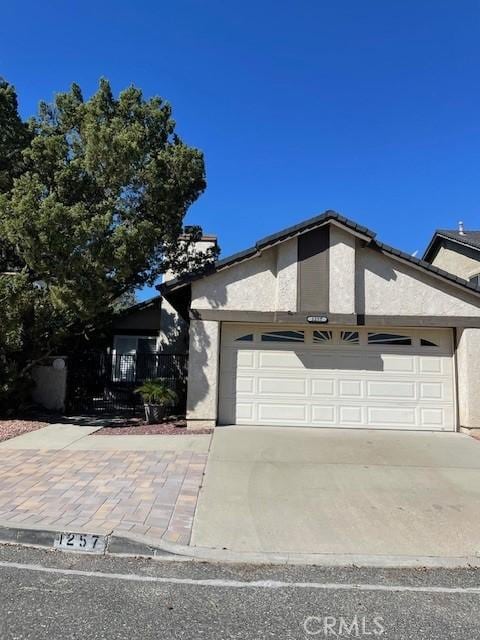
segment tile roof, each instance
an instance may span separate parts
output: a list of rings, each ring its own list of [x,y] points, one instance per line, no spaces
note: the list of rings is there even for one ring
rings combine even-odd
[[[464,231],[463,235],[457,230],[437,230],[436,234],[462,243],[471,246],[480,250],[480,230]]]
[[[437,229],[435,232],[431,240],[424,253],[423,258],[426,261],[430,262],[433,258],[435,254],[435,250],[442,239],[448,239],[480,251],[480,231],[476,230],[470,231],[466,231],[462,234],[457,230],[451,230]]]
[[[328,210],[323,213],[292,226],[258,240],[253,246],[239,252],[217,261],[213,264],[206,267],[202,272],[191,274],[187,274],[171,280],[166,284],[157,285],[157,289],[161,292],[167,290],[171,290],[214,272],[255,256],[261,251],[271,246],[297,236],[310,230],[322,225],[330,220],[334,220],[346,227],[369,238],[373,239],[377,235],[372,231],[332,210]]]
[[[421,268],[446,280],[453,284],[460,285],[473,293],[480,294],[480,290],[473,284],[433,265],[424,259],[420,259],[376,240],[376,234],[369,229],[355,222],[332,210],[328,210],[321,214],[296,225],[287,228],[279,232],[265,237],[256,242],[254,246],[218,261],[207,267],[203,272],[192,274],[186,274],[157,287],[162,294],[185,286],[191,282],[259,254],[263,250],[278,243],[299,235],[330,221],[335,221],[343,226],[364,236],[371,247],[392,255]],[[480,232],[470,232],[479,236]],[[480,237],[478,239],[480,249]]]
[[[142,310],[146,308],[153,307],[157,306],[161,304],[161,295],[157,295],[143,301],[137,302],[130,306],[124,308],[116,312],[115,315],[117,317],[127,315],[134,312]]]

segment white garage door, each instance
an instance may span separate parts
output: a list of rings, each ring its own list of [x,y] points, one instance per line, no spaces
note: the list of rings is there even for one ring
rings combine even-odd
[[[341,329],[275,326],[270,327],[223,324],[219,392],[219,423],[224,424],[280,425],[291,426],[382,428],[437,430],[455,430],[454,381],[451,332],[447,330],[376,329],[352,328]]]

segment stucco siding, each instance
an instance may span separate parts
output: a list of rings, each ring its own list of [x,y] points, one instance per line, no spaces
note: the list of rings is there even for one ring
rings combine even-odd
[[[215,321],[208,321],[192,320],[190,324],[190,338],[187,407],[187,425],[192,429],[215,426],[217,418],[218,375],[220,340],[220,323]]]
[[[437,254],[432,262],[432,264],[450,273],[452,273],[467,280],[480,272],[480,260],[474,258],[461,252],[461,249],[456,251],[445,246],[441,246]]]
[[[188,326],[171,304],[163,298],[160,312],[161,320],[161,327],[159,335],[159,350],[165,353],[174,353],[181,354],[187,352],[188,338]]]
[[[192,284],[192,309],[213,309],[270,311],[275,310],[277,299],[277,252],[276,248],[272,248],[259,256],[208,276],[197,281]]]
[[[358,312],[369,315],[432,316],[480,316],[480,301],[475,296],[456,288],[452,285],[438,281],[435,277],[409,266],[372,249],[365,248],[357,250],[357,298]]]
[[[330,235],[329,263],[330,267],[329,282],[329,311],[332,313],[353,314],[355,310],[355,252],[356,238],[350,233],[331,224]]]
[[[457,353],[458,405],[460,426],[470,428],[480,428],[480,329],[464,329],[457,332]]]

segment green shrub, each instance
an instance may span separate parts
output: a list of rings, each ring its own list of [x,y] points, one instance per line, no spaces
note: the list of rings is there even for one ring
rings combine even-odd
[[[135,390],[135,392],[140,394],[146,404],[156,404],[164,406],[172,406],[177,402],[178,398],[177,393],[170,388],[162,379],[156,379],[154,380],[146,380],[142,386]]]

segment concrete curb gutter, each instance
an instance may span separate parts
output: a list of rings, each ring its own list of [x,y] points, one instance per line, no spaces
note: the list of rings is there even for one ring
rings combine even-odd
[[[352,567],[393,568],[480,568],[480,556],[461,556],[457,557],[439,556],[408,556],[319,553],[240,552],[223,549],[217,549],[202,547],[184,546],[162,541],[155,543],[155,548],[176,557],[180,556],[198,561],[217,563],[288,565],[312,565],[328,567]],[[143,537],[130,535],[130,540],[136,539],[138,544],[142,544]]]
[[[284,565],[313,565],[327,567],[411,568],[480,568],[480,556],[412,556],[311,553],[239,552],[222,549],[186,546],[151,539],[146,536],[138,536],[130,534],[119,535],[112,531],[102,530],[92,531],[76,530],[75,533],[95,534],[108,538],[104,555],[121,556],[133,556],[172,561],[191,561],[216,563]],[[31,526],[28,528],[12,527],[10,523],[0,523],[0,544],[20,545],[48,549],[54,549],[54,540],[57,530]]]

